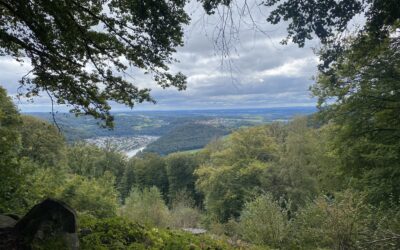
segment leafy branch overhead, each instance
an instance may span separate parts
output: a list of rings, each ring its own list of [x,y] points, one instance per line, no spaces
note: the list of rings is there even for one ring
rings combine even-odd
[[[287,22],[287,36],[282,42],[284,45],[290,41],[296,44],[300,47],[304,47],[307,40],[311,40],[315,38],[319,39],[323,45],[328,45],[321,55],[322,63],[318,69],[323,70],[329,68],[343,50],[343,38],[346,31],[351,20],[358,15],[364,16],[366,23],[359,31],[371,33],[378,37],[384,38],[388,36],[390,32],[390,27],[398,21],[400,17],[400,1],[396,0],[288,0],[199,0],[208,14],[214,14],[219,7],[231,8],[241,3],[243,3],[243,9],[249,8],[245,6],[255,3],[259,8],[259,11],[266,14],[266,20],[272,24],[277,24],[281,22]]]
[[[164,88],[174,86],[180,90],[185,89],[186,77],[180,73],[174,75],[168,72],[168,64],[173,61],[172,54],[177,46],[182,46],[183,25],[188,23],[189,19],[183,8],[186,2],[182,0],[161,1],[157,0],[134,1],[130,0],[83,0],[53,1],[29,0],[0,0],[0,55],[7,55],[19,60],[28,60],[32,66],[32,72],[21,80],[21,84],[27,89],[25,96],[30,97],[38,95],[40,91],[46,91],[52,94],[59,104],[69,104],[73,106],[73,112],[87,114],[103,119],[108,126],[112,125],[109,100],[132,107],[137,103],[145,101],[154,101],[150,95],[150,89],[140,89],[124,77],[129,67],[144,69],[144,73],[151,73],[155,81]]]
[[[167,66],[174,61],[172,54],[176,51],[176,47],[183,45],[183,25],[189,24],[189,17],[185,10],[187,0],[65,0],[54,1],[34,0],[0,0],[0,56],[10,56],[20,61],[27,60],[32,66],[32,70],[21,80],[21,84],[26,90],[24,94],[28,97],[36,96],[42,91],[47,92],[60,104],[68,104],[72,106],[72,112],[88,114],[103,120],[107,126],[112,126],[112,121],[110,100],[131,107],[145,101],[155,102],[150,94],[150,89],[138,87],[128,73],[128,69],[139,69],[153,76],[153,80],[164,88],[173,86],[182,91],[186,86],[186,77],[181,73],[172,74]],[[367,22],[361,30],[383,40],[389,36],[390,28],[400,18],[400,1],[396,0],[262,0],[253,0],[260,8],[262,12],[268,13],[267,21],[276,24],[283,21],[287,22],[287,36],[283,43],[291,41],[303,47],[306,41],[317,37],[326,47],[320,54],[322,62],[319,69],[326,72],[343,52],[346,41],[339,36],[345,32],[349,22],[358,14],[363,15]],[[233,5],[248,4],[248,0],[197,0],[203,7],[207,14],[214,14],[218,8],[232,8]]]

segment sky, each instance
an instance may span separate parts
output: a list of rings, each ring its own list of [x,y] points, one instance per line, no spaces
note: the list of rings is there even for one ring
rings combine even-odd
[[[179,91],[173,88],[163,89],[154,84],[149,77],[145,76],[137,69],[130,69],[128,73],[132,76],[136,85],[152,89],[152,95],[157,102],[156,104],[147,103],[134,106],[136,110],[210,109],[283,107],[294,106],[316,106],[316,99],[312,98],[309,88],[313,83],[312,77],[317,73],[318,58],[313,52],[313,48],[318,48],[319,44],[315,41],[308,42],[303,49],[294,44],[281,45],[280,41],[286,36],[286,24],[273,25],[266,23],[267,8],[254,5],[244,7],[240,2],[231,9],[233,22],[228,21],[225,29],[227,50],[221,50],[222,41],[219,37],[223,18],[226,17],[226,9],[220,9],[214,16],[207,16],[202,8],[196,3],[192,3],[186,8],[191,18],[191,24],[185,27],[184,46],[179,48],[174,56],[179,62],[170,65],[171,72],[183,72],[187,77],[187,90]],[[7,57],[0,57],[0,85],[6,88],[10,96],[15,96],[18,88],[18,80],[29,71],[29,65],[23,65]],[[19,108],[23,112],[51,111],[51,103],[49,97],[44,95],[34,99],[33,103],[23,100],[14,99]],[[124,111],[129,109],[122,105],[112,104],[112,111]],[[64,111],[69,110],[64,106],[57,106],[55,110]],[[228,52],[230,56],[223,56],[224,52]]]

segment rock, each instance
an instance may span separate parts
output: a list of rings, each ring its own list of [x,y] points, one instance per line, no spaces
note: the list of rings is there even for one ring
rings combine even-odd
[[[52,199],[47,199],[42,202],[34,206],[23,218],[18,221],[9,216],[1,215],[0,218],[0,249],[30,249],[42,246],[46,246],[45,249],[70,249],[72,250],[79,249],[79,242],[77,232],[76,214],[75,214],[74,210],[62,202]]]
[[[8,215],[0,215],[0,229],[11,228],[13,228],[17,222],[18,221],[14,218]]]
[[[195,228],[183,228],[181,229],[187,232],[189,232],[196,235],[197,234],[203,234],[207,232],[205,229]]]
[[[9,250],[16,249],[16,235],[14,231],[14,227],[17,222],[17,220],[12,217],[8,215],[0,215],[0,249],[7,249]]]

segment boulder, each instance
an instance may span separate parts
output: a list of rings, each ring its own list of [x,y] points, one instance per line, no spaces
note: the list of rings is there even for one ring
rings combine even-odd
[[[70,249],[72,250],[79,249],[79,242],[77,232],[76,214],[75,214],[74,210],[62,202],[54,199],[47,199],[42,202],[34,206],[23,218],[18,221],[12,221],[12,217],[1,216],[0,219],[1,223],[7,227],[2,230],[3,235],[0,235],[0,249],[31,249],[32,247],[47,246],[47,248],[56,249]]]
[[[16,219],[9,215],[1,215],[0,213],[0,229],[13,228],[17,222],[17,219]]]
[[[14,231],[14,227],[17,222],[17,220],[12,217],[8,215],[0,215],[0,249],[16,249],[16,235]]]

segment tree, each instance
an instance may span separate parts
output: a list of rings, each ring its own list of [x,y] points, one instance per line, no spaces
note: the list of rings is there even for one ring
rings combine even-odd
[[[0,87],[0,170],[0,211],[8,210],[9,206],[8,202],[12,199],[14,194],[18,188],[18,185],[23,177],[19,176],[19,166],[18,155],[20,148],[20,134],[17,132],[20,124],[20,116],[16,108],[9,97],[7,95],[5,90]]]
[[[378,39],[370,33],[362,33],[348,41],[346,49],[329,71],[323,72],[318,76],[317,81],[312,90],[315,95],[319,97],[319,105],[323,112],[323,118],[334,122],[338,125],[335,130],[336,135],[334,142],[344,171],[355,180],[354,183],[359,189],[366,190],[370,193],[370,199],[376,203],[388,201],[393,195],[397,201],[400,196],[400,189],[398,183],[400,179],[399,163],[400,153],[400,120],[398,115],[400,111],[400,37],[394,33],[398,26],[393,26],[392,31],[392,36],[384,39]]]
[[[288,221],[284,210],[280,206],[279,202],[275,201],[271,194],[267,194],[258,197],[254,200],[246,203],[242,213],[241,213],[239,225],[240,231],[244,238],[250,242],[257,244],[266,245],[276,247],[280,247],[288,231]]]
[[[21,116],[22,120],[22,124],[20,128],[22,143],[22,148],[20,154],[21,157],[27,157],[44,167],[62,168],[66,163],[66,144],[63,135],[58,131],[56,127],[43,120],[30,116]]]
[[[87,0],[55,1],[1,0],[0,5],[0,55],[10,56],[19,61],[28,60],[32,66],[32,70],[19,82],[27,88],[26,97],[37,96],[41,90],[56,98],[58,103],[73,105],[72,111],[78,114],[82,112],[104,120],[106,125],[112,126],[109,101],[125,104],[132,108],[137,102],[153,101],[148,88],[140,89],[121,76],[129,75],[127,70],[130,66],[153,74],[155,82],[164,87],[175,86],[180,90],[185,89],[185,78],[180,72],[175,75],[168,72],[168,64],[173,61],[172,54],[177,46],[182,45],[183,27],[190,20],[184,10],[185,0],[164,1],[152,0],[137,1],[133,0],[118,0],[96,1]]]
[[[219,142],[211,144],[211,148],[218,149],[208,155],[211,157],[194,172],[197,176],[196,188],[204,194],[204,199],[205,207],[212,217],[221,222],[225,222],[232,218],[238,218],[245,202],[253,196],[258,190],[261,184],[260,180],[263,172],[268,168],[271,161],[275,158],[277,151],[277,145],[269,126],[261,126],[241,129],[231,134],[224,142],[221,146]]]
[[[127,163],[125,156],[114,148],[110,146],[104,148],[100,148],[93,145],[89,145],[81,143],[78,143],[68,148],[67,156],[69,168],[72,173],[84,176],[91,178],[97,178],[103,176],[105,172],[111,173],[115,176],[116,180],[116,185],[120,185]]]
[[[149,153],[145,153],[140,160],[135,161],[134,167],[135,177],[135,186],[142,188],[146,188],[144,187],[150,188],[154,186],[158,188],[162,195],[165,201],[168,201],[168,180],[165,167],[165,160],[157,154]]]
[[[133,187],[134,187],[136,179],[135,172],[135,164],[137,160],[138,159],[132,158],[127,164],[124,171],[123,175],[121,179],[121,183],[120,183],[118,188],[121,194],[121,197],[123,201],[124,201],[126,197],[128,197],[129,194]]]
[[[193,200],[195,200],[198,206],[201,202],[201,198],[200,194],[196,192],[195,187],[196,177],[194,174],[195,169],[198,167],[198,161],[196,155],[180,153],[175,153],[177,154],[172,154],[166,157],[166,173],[168,178],[169,190],[169,202],[170,202],[177,198],[176,196],[181,194],[184,190]]]
[[[271,166],[264,171],[262,178],[262,188],[266,191],[274,195],[275,200],[283,198],[290,201],[292,207],[286,208],[295,210],[299,207],[303,206],[306,202],[312,199],[319,192],[318,181],[318,169],[324,170],[329,166],[321,167],[319,163],[324,157],[323,153],[319,149],[320,144],[317,139],[322,139],[317,130],[307,127],[307,118],[298,118],[286,125],[284,129],[287,133],[279,147],[279,158],[271,164]]]
[[[122,215],[134,222],[140,223],[152,227],[156,226],[161,227],[166,227],[168,224],[169,216],[169,212],[167,207],[163,199],[162,199],[160,191],[155,187],[145,188],[141,190],[137,188],[132,189],[130,194],[127,199],[125,205],[122,209]]]
[[[349,23],[356,15],[361,14],[366,17],[366,23],[359,31],[369,32],[380,38],[389,37],[390,27],[398,21],[400,17],[400,2],[396,0],[343,0],[339,1],[333,0],[265,0],[259,2],[258,6],[264,7],[268,7],[267,21],[273,24],[277,24],[281,22],[288,22],[287,30],[288,36],[281,42],[285,44],[290,40],[301,47],[305,46],[305,41],[313,39],[316,36],[321,42],[329,47],[325,52],[321,54],[322,63],[320,69],[326,68],[337,59],[343,48],[341,39]],[[216,9],[221,5],[229,8],[241,1],[229,0],[199,0],[208,14],[214,14]],[[244,5],[241,11],[246,10],[251,14],[247,1],[244,1]],[[259,25],[253,21],[256,28]]]
[[[101,178],[91,179],[77,175],[70,176],[64,185],[57,191],[56,198],[60,199],[68,204],[79,212],[84,214],[88,214],[100,218],[112,217],[116,215],[118,204],[117,193],[114,187],[115,185],[115,177],[107,171]]]
[[[297,216],[292,223],[292,230],[291,235],[293,242],[296,246],[292,246],[292,249],[302,248],[303,249],[354,249],[363,248],[360,243],[364,237],[370,238],[372,234],[365,236],[365,232],[367,232],[372,211],[370,206],[364,203],[363,198],[360,194],[354,193],[347,191],[339,193],[335,199],[331,199],[323,196],[308,204],[300,210]],[[383,249],[390,249],[387,244]],[[373,245],[371,249],[376,249]]]

